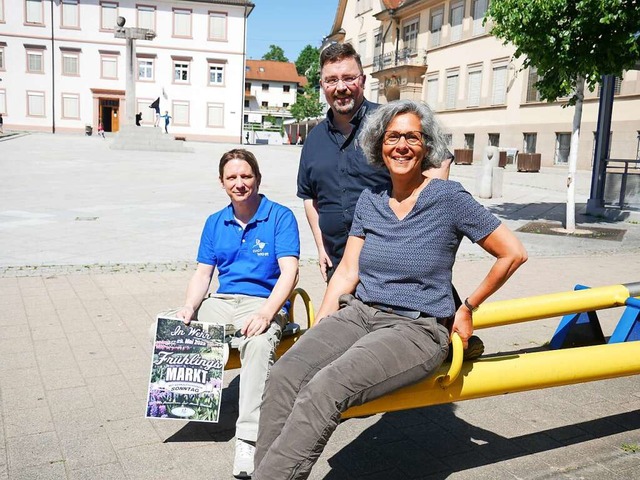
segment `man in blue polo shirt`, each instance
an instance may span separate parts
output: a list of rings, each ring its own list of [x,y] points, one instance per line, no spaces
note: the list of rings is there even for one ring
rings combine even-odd
[[[275,351],[285,324],[289,297],[297,281],[300,246],[298,228],[294,215],[288,208],[270,201],[258,192],[261,176],[257,161],[252,153],[243,149],[235,149],[224,154],[219,163],[220,180],[231,200],[230,205],[210,216],[205,223],[197,256],[198,266],[188,285],[184,306],[176,313],[187,324],[193,319],[207,322],[232,325],[242,339],[239,344],[241,364],[238,419],[236,425],[236,450],[233,471],[235,478],[251,478],[261,401],[268,372],[275,359]],[[213,273],[217,267],[219,286],[215,294],[208,294]]]

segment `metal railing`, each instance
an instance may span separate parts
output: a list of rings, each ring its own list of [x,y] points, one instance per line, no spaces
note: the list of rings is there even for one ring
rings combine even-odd
[[[605,197],[608,190],[615,188],[611,182],[613,175],[621,175],[620,180],[620,189],[618,197],[618,204],[619,208],[623,208],[629,206],[636,208],[640,208],[640,199],[637,191],[640,190],[640,159],[605,159],[606,166],[605,189]],[[627,193],[632,193],[632,201],[627,201]],[[629,186],[629,178],[633,182]],[[609,194],[609,198],[613,197]]]
[[[373,72],[380,71],[389,68],[405,65],[418,65],[422,66],[427,64],[427,54],[426,50],[421,50],[414,48],[406,47],[396,51],[374,56],[373,63]]]

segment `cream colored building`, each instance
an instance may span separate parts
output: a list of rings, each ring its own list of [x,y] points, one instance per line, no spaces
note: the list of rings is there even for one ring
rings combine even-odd
[[[251,124],[256,127],[266,126],[264,122],[269,123],[268,119],[271,118],[273,126],[281,126],[285,120],[293,118],[289,108],[296,103],[298,87],[306,85],[306,78],[297,74],[295,63],[266,60],[246,60],[245,80],[244,121],[246,130],[251,130]]]
[[[255,4],[245,0],[0,0],[0,111],[3,115],[5,129],[52,132],[83,132],[86,124],[95,127],[101,118],[106,131],[117,132],[125,115],[125,40],[113,37],[118,16],[126,18],[126,26],[152,29],[157,34],[153,41],[138,40],[134,70],[136,77],[136,112],[143,113],[143,125],[153,125],[153,110],[148,107],[156,98],[160,98],[160,109],[172,116],[170,132],[190,139],[240,142],[243,117],[243,96],[246,20]]]
[[[541,102],[533,85],[536,80],[535,70],[521,70],[522,61],[513,59],[514,47],[506,46],[489,34],[489,26],[481,25],[489,0],[340,0],[329,40],[351,43],[362,57],[367,78],[366,93],[368,99],[384,103],[401,97],[425,101],[434,109],[450,137],[451,149],[472,148],[474,161],[479,161],[485,145],[517,149],[521,152],[540,153],[543,167],[567,164],[574,108],[562,108],[560,102],[549,103]],[[613,112],[610,157],[631,159],[640,158],[640,71],[627,71],[617,82]],[[598,92],[586,92],[582,120],[578,168],[589,169],[592,163],[598,110]]]

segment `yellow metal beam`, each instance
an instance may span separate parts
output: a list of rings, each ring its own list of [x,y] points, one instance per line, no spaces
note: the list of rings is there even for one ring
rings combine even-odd
[[[504,325],[571,314],[622,306],[630,295],[629,291],[625,285],[612,285],[614,286],[601,287],[516,299],[484,303],[474,314],[473,318],[474,328],[477,329]]]
[[[445,375],[449,365],[444,365],[436,375],[422,382],[399,390],[390,394],[357,407],[352,407],[343,414],[343,418],[370,415],[385,412],[402,410],[544,388],[640,374],[640,341],[625,343],[593,346],[542,352],[509,355],[484,359],[463,363],[461,373],[450,386],[446,387],[436,379]]]

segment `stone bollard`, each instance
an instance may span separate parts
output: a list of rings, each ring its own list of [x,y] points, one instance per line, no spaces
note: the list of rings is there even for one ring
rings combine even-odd
[[[498,167],[499,161],[499,147],[487,146],[484,151],[480,169],[478,171],[476,179],[476,189],[478,197],[487,199],[492,198],[497,198],[502,196],[503,173],[503,168]]]

